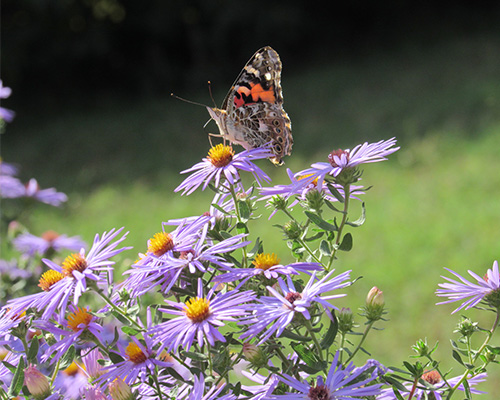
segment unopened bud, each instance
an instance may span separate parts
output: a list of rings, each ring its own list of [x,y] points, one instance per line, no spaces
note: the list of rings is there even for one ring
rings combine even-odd
[[[372,322],[379,320],[384,313],[384,309],[385,303],[384,299],[383,292],[375,286],[369,291],[366,300],[365,310],[367,319]]]
[[[36,369],[36,366],[30,365],[24,370],[24,383],[33,397],[37,400],[42,400],[50,396],[51,392],[49,382],[46,376]]]
[[[351,331],[354,325],[354,317],[352,312],[350,308],[342,308],[338,314],[338,330],[344,334]]]
[[[291,240],[296,240],[300,238],[302,234],[303,229],[302,228],[296,221],[292,220],[291,220],[283,226],[283,230],[285,234],[286,237]]]
[[[288,203],[287,199],[280,195],[276,195],[272,197],[272,198],[268,200],[268,204],[273,207],[277,210],[286,210]]]
[[[243,343],[243,353],[247,361],[249,361],[256,369],[261,368],[267,365],[268,360],[262,349],[257,346],[253,344],[247,343]]]
[[[109,384],[109,390],[112,400],[133,400],[134,397],[130,388],[122,379],[118,378]]]

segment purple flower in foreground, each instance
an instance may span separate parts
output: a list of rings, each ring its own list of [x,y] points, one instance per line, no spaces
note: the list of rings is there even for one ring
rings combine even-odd
[[[70,313],[67,318],[63,319],[59,318],[59,325],[69,329],[62,329],[56,326],[51,322],[44,320],[34,321],[35,327],[53,334],[59,336],[59,340],[47,349],[41,360],[43,362],[49,360],[50,356],[55,353],[54,357],[50,359],[50,363],[57,361],[68,351],[71,346],[80,341],[89,339],[96,340],[100,338],[102,334],[103,328],[97,321],[97,317],[91,314],[89,308],[81,308],[70,305],[69,309]]]
[[[436,290],[437,296],[450,298],[447,300],[436,304],[444,304],[462,300],[464,302],[451,313],[454,313],[462,309],[468,309],[478,305],[483,299],[490,306],[496,309],[500,308],[500,275],[497,261],[494,261],[492,269],[488,269],[485,276],[481,277],[469,270],[469,274],[476,279],[477,284],[471,282],[452,270],[444,268],[457,277],[460,281],[441,276],[450,283],[437,284],[442,288]]]
[[[69,237],[65,235],[60,235],[54,231],[45,232],[39,237],[29,233],[22,233],[13,240],[13,244],[16,249],[17,250],[30,256],[32,256],[36,253],[43,255],[47,255],[49,251],[53,250],[53,251],[58,252],[64,249],[72,251],[78,251],[83,248],[87,247],[86,243],[77,236]]]
[[[6,122],[10,122],[14,119],[15,115],[15,112],[11,110],[1,107],[0,108],[0,118],[6,121]],[[4,87],[3,84],[2,80],[0,80],[0,99],[4,99],[9,97],[10,96],[12,92],[11,88],[7,87]]]
[[[216,292],[212,288],[205,298],[203,294],[203,282],[199,278],[197,297],[189,299],[186,303],[181,303],[165,300],[173,309],[158,309],[162,312],[179,316],[151,328],[148,332],[160,346],[160,351],[164,349],[170,352],[181,346],[188,351],[196,338],[199,346],[203,347],[205,338],[212,347],[216,341],[225,342],[225,337],[217,330],[225,324],[221,321],[237,321],[239,317],[243,317],[247,315],[248,302],[254,301],[254,294],[250,291],[241,292],[235,291],[230,291],[226,293]]]
[[[252,268],[224,268],[227,272],[216,277],[214,281],[222,283],[232,282],[238,280],[242,280],[241,284],[253,277],[262,276],[269,280],[278,278],[279,275],[299,275],[300,272],[311,274],[311,272],[321,270],[322,268],[318,263],[300,262],[284,265],[280,264],[280,261],[274,253],[260,253],[255,256],[255,260],[251,263],[255,266]]]
[[[67,257],[60,266],[47,259],[42,260],[50,269],[41,276],[39,285],[44,291],[12,300],[7,303],[8,312],[17,315],[31,307],[43,312],[42,319],[49,319],[56,309],[60,310],[61,317],[64,315],[69,298],[73,295],[73,304],[77,305],[80,295],[87,290],[87,279],[106,284],[107,280],[102,275],[107,273],[112,274],[114,261],[108,259],[131,247],[116,248],[128,235],[126,233],[116,240],[123,228],[117,230],[113,229],[109,232],[105,232],[102,236],[96,235],[90,251],[86,255],[84,249]]]
[[[366,142],[362,145],[358,145],[352,149],[334,151],[329,154],[329,163],[321,162],[312,164],[310,168],[299,172],[294,175],[298,178],[303,177],[301,181],[303,188],[311,182],[318,178],[317,186],[322,187],[325,176],[330,176],[337,177],[343,171],[357,166],[360,164],[376,162],[386,160],[386,156],[391,154],[399,149],[399,147],[393,147],[396,143],[396,139],[394,138],[388,140],[370,144]]]
[[[138,378],[141,382],[145,382],[150,374],[154,374],[157,367],[162,368],[173,367],[175,363],[164,360],[161,354],[161,349],[157,351],[153,350],[154,344],[154,339],[147,334],[143,334],[144,340],[139,341],[136,337],[132,337],[126,348],[124,348],[119,344],[117,345],[121,348],[120,355],[123,359],[123,361],[104,367],[101,372],[103,374],[95,381],[100,385],[105,386],[117,379],[122,379],[128,385],[133,385]],[[147,328],[151,328],[151,313],[148,307],[147,314]]]
[[[271,400],[298,400],[323,399],[339,399],[364,398],[377,395],[381,392],[380,384],[369,385],[378,377],[374,374],[367,373],[367,377],[361,375],[366,371],[366,368],[357,368],[351,363],[344,368],[338,361],[339,355],[338,351],[335,356],[325,381],[322,376],[318,376],[316,383],[309,383],[305,380],[302,382],[291,376],[285,374],[279,377],[280,381],[289,386],[297,391],[297,393],[288,393],[284,395],[272,395],[265,398]]]
[[[182,190],[184,194],[189,195],[202,185],[202,191],[207,187],[209,183],[213,182],[218,189],[223,179],[232,185],[236,185],[240,180],[239,171],[243,171],[250,172],[259,184],[262,180],[270,183],[270,178],[259,168],[252,162],[253,160],[271,157],[273,155],[269,148],[259,148],[248,150],[235,154],[233,149],[229,146],[220,144],[211,148],[207,157],[192,167],[180,173],[193,173],[188,177],[174,190],[177,192]],[[240,186],[238,190],[243,190]]]
[[[423,385],[419,385],[415,391],[412,398],[419,400],[430,399],[441,400],[445,399],[449,387],[436,370],[432,370],[423,374],[422,379],[428,383],[431,387],[424,387]],[[474,377],[467,379],[468,385],[472,394],[484,394],[485,392],[478,390],[472,387],[486,380],[487,374],[485,373],[481,373]],[[380,395],[375,398],[378,400],[398,400],[392,388],[384,389]],[[450,378],[446,380],[451,387],[455,385],[461,380],[461,376]],[[408,397],[412,386],[412,384],[404,384],[408,391],[399,393],[404,397]],[[464,392],[464,386],[462,383],[458,389]]]
[[[296,289],[289,275],[286,285],[282,278],[277,278],[281,293],[269,286],[266,287],[274,297],[263,296],[257,300],[261,303],[253,306],[254,310],[252,316],[244,319],[240,323],[250,325],[248,329],[240,338],[253,338],[265,331],[258,344],[261,344],[274,334],[278,337],[292,321],[297,313],[302,314],[308,321],[311,317],[308,309],[315,303],[322,305],[328,315],[331,308],[338,309],[330,303],[329,300],[345,296],[345,294],[338,294],[334,295],[320,296],[323,293],[346,287],[352,284],[348,281],[350,271],[345,272],[337,276],[330,279],[334,272],[334,269],[320,280],[317,280],[315,271],[303,290],[299,293]]]

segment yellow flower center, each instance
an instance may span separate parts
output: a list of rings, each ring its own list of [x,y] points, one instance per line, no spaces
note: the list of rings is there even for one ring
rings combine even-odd
[[[275,253],[260,253],[256,255],[255,259],[252,263],[255,267],[256,268],[264,270],[267,270],[272,267],[279,264],[280,260]]]
[[[148,241],[148,251],[158,257],[164,254],[168,251],[174,249],[174,242],[171,234],[164,232],[160,232],[155,234],[153,238]]]
[[[308,174],[300,176],[296,179],[300,181],[301,180],[306,179],[312,176],[312,174]],[[317,177],[312,181],[309,183],[312,184],[316,187],[317,187],[317,185],[319,177]]]
[[[72,276],[73,271],[83,272],[87,267],[87,262],[83,256],[79,253],[74,253],[66,257],[62,264],[63,274],[66,278]]]
[[[234,151],[231,146],[227,146],[222,144],[218,144],[210,149],[208,153],[208,158],[213,165],[218,168],[221,168],[229,164],[232,160],[234,155]]]
[[[210,304],[209,300],[203,298],[195,297],[197,298],[192,298],[188,300],[185,304],[184,310],[187,317],[191,319],[194,322],[201,322],[208,318],[210,314],[210,310],[209,306]]]
[[[60,272],[53,270],[49,270],[42,274],[40,278],[38,286],[44,291],[48,292],[49,291],[50,291],[51,286],[55,284],[57,282],[63,279],[65,277]]]
[[[134,362],[135,364],[139,364],[145,362],[148,358],[143,352],[139,346],[134,342],[130,342],[127,347],[125,352],[130,361]]]
[[[90,309],[86,309],[77,307],[77,309],[72,313],[68,315],[67,320],[68,327],[75,332],[80,331],[78,330],[84,329],[88,326],[91,321],[93,317],[90,313]],[[80,328],[78,326],[83,323],[85,325],[85,328]]]
[[[68,376],[74,376],[78,374],[80,370],[80,369],[77,363],[73,361],[64,371],[63,369],[63,373]]]

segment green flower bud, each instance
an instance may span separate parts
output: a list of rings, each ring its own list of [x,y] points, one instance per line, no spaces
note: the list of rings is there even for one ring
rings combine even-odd
[[[371,322],[377,321],[381,318],[384,313],[384,309],[385,303],[384,299],[383,292],[375,286],[369,291],[366,300],[365,310],[367,319]]]
[[[344,334],[351,331],[354,325],[354,317],[352,311],[348,308],[342,308],[338,314],[337,318],[338,320],[338,330],[342,333]]]
[[[262,349],[257,346],[253,344],[247,343],[243,343],[243,353],[247,361],[248,361],[256,368],[262,368],[267,365],[268,359]]]
[[[303,232],[303,228],[296,221],[292,220],[291,220],[283,226],[283,230],[285,234],[286,237],[291,240],[296,240],[300,238]]]

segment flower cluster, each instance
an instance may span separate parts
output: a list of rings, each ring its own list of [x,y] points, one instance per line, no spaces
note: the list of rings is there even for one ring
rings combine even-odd
[[[183,172],[191,174],[174,190],[185,195],[210,187],[216,192],[205,213],[162,222],[160,230],[152,233],[134,262],[118,277],[116,266],[127,250],[125,228],[115,229],[96,235],[90,247],[79,238],[47,232],[39,237],[17,227],[10,244],[28,260],[39,258],[46,271],[39,273],[38,292],[9,298],[0,310],[0,339],[9,368],[0,367],[0,398],[28,392],[34,399],[182,399],[197,400],[272,399],[381,399],[430,396],[437,399],[457,390],[480,394],[474,386],[486,378],[483,370],[468,368],[464,374],[453,379],[439,372],[425,343],[419,346],[419,356],[426,357],[439,379],[418,365],[408,367],[410,377],[401,383],[398,376],[373,359],[356,368],[351,360],[366,351],[362,344],[374,325],[384,321],[385,303],[382,291],[375,287],[369,293],[360,314],[366,326],[361,334],[350,309],[339,307],[338,299],[347,295],[346,290],[356,282],[350,270],[339,270],[334,261],[353,246],[351,229],[363,225],[364,215],[354,221],[350,215],[349,202],[360,200],[366,190],[359,184],[362,164],[381,161],[397,150],[395,139],[369,144],[365,143],[350,150],[334,150],[327,156],[328,162],[318,162],[297,173],[287,170],[289,184],[269,186],[271,179],[255,162],[274,156],[267,147],[237,152],[225,144],[214,146],[203,160]],[[498,312],[499,273],[496,262],[484,279],[470,273],[479,283],[473,284],[453,272],[460,282],[446,278],[450,283],[440,285],[437,295],[465,301],[457,310],[471,308],[481,303]],[[272,209],[270,214],[283,213],[290,220],[276,229],[284,234],[291,256],[278,249],[266,253],[260,239],[253,239],[251,228],[262,200]],[[32,197],[56,206],[67,199],[53,190],[43,192],[31,181],[22,193],[12,182],[0,188],[3,197]],[[6,163],[1,170],[3,176],[14,177],[16,169]],[[245,174],[256,182],[248,187],[242,178]],[[304,211],[299,218],[292,208],[300,206]],[[356,332],[360,340],[347,338]]]

